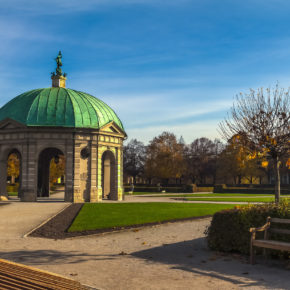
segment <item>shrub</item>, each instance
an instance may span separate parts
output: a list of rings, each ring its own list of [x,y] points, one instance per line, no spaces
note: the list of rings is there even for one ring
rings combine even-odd
[[[274,203],[269,203],[262,205],[249,205],[240,207],[236,206],[234,209],[224,210],[214,214],[211,224],[206,231],[209,249],[226,252],[239,252],[243,254],[249,254],[250,240],[250,234],[249,229],[252,227],[259,227],[265,224],[267,216],[273,217],[290,219],[290,203],[286,201],[282,201],[278,206]],[[271,239],[276,239],[282,241],[290,242],[290,235],[278,235],[271,234]],[[264,233],[258,233],[257,238],[261,238]],[[270,251],[275,254],[277,255],[277,252]]]

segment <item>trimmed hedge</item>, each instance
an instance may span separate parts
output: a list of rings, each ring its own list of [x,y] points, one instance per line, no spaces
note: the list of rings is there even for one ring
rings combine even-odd
[[[211,224],[206,231],[209,249],[226,252],[239,252],[243,254],[249,254],[250,242],[250,234],[249,229],[252,227],[259,227],[265,224],[268,216],[273,217],[290,219],[290,203],[286,201],[282,201],[278,206],[274,203],[269,203],[261,205],[257,205],[237,206],[233,209],[225,210],[215,213],[212,220]],[[276,239],[282,241],[290,242],[290,235],[271,234],[271,239]],[[262,237],[263,233],[257,233],[257,238]],[[278,251],[271,251],[272,254],[277,255]],[[289,228],[289,225],[284,225],[284,227]],[[290,253],[285,253],[288,258]],[[282,228],[283,224],[278,226]]]
[[[224,184],[214,185],[214,193],[236,193],[255,194],[275,194],[275,190],[274,187],[268,188],[258,187],[260,188],[244,187],[237,187],[239,186],[232,187],[228,187],[228,186]],[[281,188],[281,194],[290,194],[290,188]]]

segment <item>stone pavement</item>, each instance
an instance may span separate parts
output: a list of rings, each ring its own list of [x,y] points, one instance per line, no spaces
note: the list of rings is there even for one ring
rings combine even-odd
[[[45,201],[34,203],[30,203],[23,202],[13,201],[5,205],[0,205],[0,233],[1,239],[21,238],[27,233],[45,221],[52,216],[56,214],[61,210],[66,207],[69,203],[48,201],[46,203]]]

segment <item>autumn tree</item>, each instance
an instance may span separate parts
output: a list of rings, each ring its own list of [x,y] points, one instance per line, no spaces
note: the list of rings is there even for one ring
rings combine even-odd
[[[171,133],[167,132],[163,132],[162,134],[150,141],[149,145],[147,147],[146,155],[145,172],[147,177],[150,178],[155,177],[163,179],[167,185],[169,178],[180,178],[184,172],[185,166],[184,168],[183,154],[182,150],[183,146],[177,140],[175,135]]]
[[[19,171],[20,161],[17,155],[18,154],[13,153],[11,154],[10,154],[8,158],[7,169],[7,176],[10,176],[11,178],[11,183],[14,184],[17,177],[19,177]]]
[[[262,87],[256,91],[251,89],[249,93],[237,95],[235,102],[228,116],[220,125],[221,133],[224,138],[228,140],[234,136],[238,136],[241,144],[246,151],[253,156],[265,156],[273,161],[275,176],[275,199],[276,203],[280,201],[280,170],[281,160],[289,153],[290,147],[290,101],[289,92],[277,86],[273,89],[269,88],[264,91]]]
[[[52,158],[52,160],[50,162],[50,171],[49,180],[51,185],[56,182],[58,178],[62,177],[65,173],[65,157],[62,155],[60,155],[56,157],[58,158]]]
[[[257,157],[253,158],[244,148],[240,143],[238,138],[239,137],[235,136],[230,139],[228,143],[224,149],[221,153],[218,160],[218,167],[219,177],[226,179],[224,180],[232,179],[234,184],[241,184],[243,178],[248,179],[249,183],[252,183],[253,177],[260,177],[265,174],[260,168],[259,164],[262,160]]]
[[[141,142],[136,140],[137,139],[133,139],[125,146],[124,147],[123,152],[123,156],[124,172],[133,177],[134,183],[135,185],[136,183],[136,177],[141,174],[144,173],[144,166],[146,154],[146,149],[145,145]]]

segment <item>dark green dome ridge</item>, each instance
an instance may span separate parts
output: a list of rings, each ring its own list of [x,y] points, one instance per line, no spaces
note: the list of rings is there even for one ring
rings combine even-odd
[[[99,129],[105,125],[113,121],[123,130],[124,130],[122,122],[117,115],[109,106],[99,99],[86,93],[66,88],[54,87],[49,88],[35,89],[24,93],[11,100],[0,109],[0,121],[9,118],[19,122],[28,126],[40,126],[63,127],[86,128]]]

